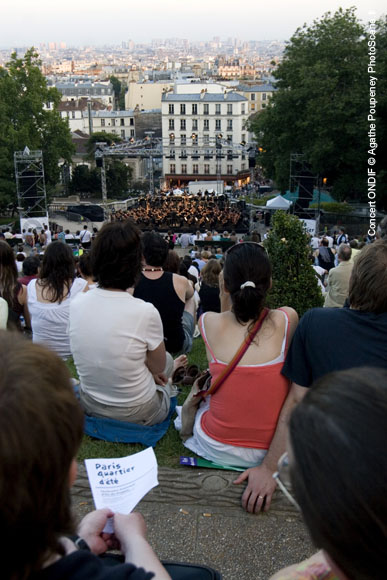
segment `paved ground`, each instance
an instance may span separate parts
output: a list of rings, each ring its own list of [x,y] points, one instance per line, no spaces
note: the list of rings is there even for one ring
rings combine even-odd
[[[159,485],[146,496],[137,507],[147,520],[149,541],[161,559],[184,561],[207,564],[216,568],[222,572],[224,580],[267,580],[276,570],[310,556],[314,550],[299,516],[280,492],[276,492],[270,513],[257,516],[248,514],[240,507],[241,487],[231,484],[237,474],[228,471],[182,467],[178,469],[159,468]],[[79,465],[79,475],[73,490],[73,505],[77,516],[81,517],[94,508],[84,465]]]

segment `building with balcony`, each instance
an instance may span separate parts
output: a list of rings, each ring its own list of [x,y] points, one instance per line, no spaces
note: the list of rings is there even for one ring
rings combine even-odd
[[[250,177],[248,154],[242,144],[246,143],[248,136],[246,125],[248,114],[248,101],[246,97],[233,91],[228,91],[220,85],[208,85],[208,89],[203,87],[199,93],[181,92],[181,88],[177,91],[162,94],[163,173],[166,187],[185,186],[191,181],[220,181],[228,185],[241,185],[249,181]],[[189,84],[185,89],[189,92]]]

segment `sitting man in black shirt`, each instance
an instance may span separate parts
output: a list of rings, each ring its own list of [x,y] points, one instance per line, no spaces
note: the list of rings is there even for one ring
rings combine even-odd
[[[170,580],[170,576],[157,558],[145,537],[145,522],[138,512],[127,515],[115,514],[108,509],[99,510],[89,513],[78,526],[78,536],[74,535],[75,527],[72,521],[69,490],[76,477],[77,468],[76,457],[83,435],[83,413],[73,391],[67,367],[55,353],[13,334],[1,330],[0,335],[0,458],[0,519],[2,534],[0,549],[2,578],[27,578],[31,580],[87,580],[148,580],[153,577],[162,580]],[[96,556],[119,546],[127,563],[108,567]],[[102,532],[109,516],[114,518],[114,535]],[[150,572],[145,572],[142,565]]]
[[[304,396],[314,381],[330,372],[366,366],[387,368],[387,240],[380,240],[364,248],[355,261],[349,285],[349,308],[314,308],[305,313],[301,319],[293,337],[282,371],[282,373],[293,382],[278,421],[276,432],[263,462],[260,466],[248,469],[237,478],[235,483],[239,484],[247,479],[248,483],[242,497],[242,503],[247,511],[256,513],[262,509],[268,510],[276,484],[272,477],[277,468],[278,460],[285,450],[288,419],[293,408]]]
[[[187,353],[191,350],[194,330],[195,304],[193,299],[194,291],[192,284],[187,278],[170,272],[164,272],[163,267],[168,255],[168,244],[160,235],[153,232],[142,235],[142,248],[144,261],[141,278],[134,290],[134,297],[152,303],[159,312],[163,325],[165,348],[170,354]]]

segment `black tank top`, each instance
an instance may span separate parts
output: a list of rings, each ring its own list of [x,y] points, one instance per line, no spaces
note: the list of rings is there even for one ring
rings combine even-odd
[[[176,292],[173,285],[173,274],[169,272],[164,272],[162,276],[155,280],[148,279],[143,274],[134,292],[134,297],[139,298],[154,305],[159,312],[162,320],[165,346],[167,351],[171,353],[176,353],[181,350],[184,342],[184,333],[182,325],[182,316],[185,305]]]

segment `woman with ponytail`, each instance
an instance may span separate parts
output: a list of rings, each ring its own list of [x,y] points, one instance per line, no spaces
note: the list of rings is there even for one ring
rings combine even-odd
[[[290,383],[281,373],[286,352],[298,321],[297,313],[291,308],[287,307],[271,310],[265,307],[266,295],[271,286],[271,266],[266,251],[257,243],[245,242],[232,246],[225,255],[224,271],[220,275],[220,288],[222,309],[221,313],[207,312],[199,319],[199,327],[206,346],[207,357],[213,382],[222,373],[253,329],[260,325],[254,339],[235,368],[224,381],[216,392],[202,403],[196,415],[193,436],[186,440],[185,445],[199,455],[219,464],[246,468],[257,466],[263,459],[273,437],[282,405],[287,396]]]

